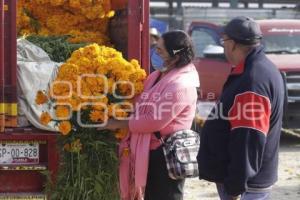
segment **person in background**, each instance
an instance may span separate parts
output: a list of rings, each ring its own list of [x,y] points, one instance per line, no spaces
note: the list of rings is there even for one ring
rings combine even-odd
[[[201,133],[201,142],[198,156],[199,178],[214,182],[216,183],[218,192],[221,200],[230,200],[237,199],[240,195],[242,200],[264,200],[269,198],[272,185],[277,181],[278,157],[279,145],[282,122],[284,98],[284,86],[282,77],[276,66],[265,56],[264,50],[260,43],[262,35],[259,25],[253,19],[246,17],[236,17],[229,22],[224,28],[223,36],[221,42],[224,46],[225,55],[228,61],[233,65],[231,73],[228,78],[223,87],[222,94],[219,101],[214,108],[205,123]]]
[[[158,41],[156,48],[157,52],[163,61],[163,65],[158,66],[154,66],[156,70],[148,76],[145,82],[143,93],[136,98],[135,105],[135,110],[129,120],[109,120],[105,129],[113,130],[120,128],[129,128],[129,133],[127,137],[123,139],[120,145],[120,182],[121,196],[122,200],[142,199],[149,200],[183,200],[183,191],[184,179],[180,180],[174,180],[169,177],[165,159],[163,152],[161,141],[156,138],[154,132],[159,131],[164,139],[177,131],[191,128],[196,109],[197,95],[197,88],[200,84],[198,74],[192,62],[194,55],[191,39],[184,31],[172,31],[163,34]]]
[[[160,37],[160,33],[159,32],[156,28],[152,27],[149,31],[150,35],[150,73],[151,73],[156,70],[154,66],[159,66],[163,64],[163,60],[159,55],[156,50],[157,44]]]

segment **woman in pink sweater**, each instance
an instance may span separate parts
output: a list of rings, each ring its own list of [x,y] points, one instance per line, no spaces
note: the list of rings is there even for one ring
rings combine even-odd
[[[192,62],[194,54],[192,43],[188,35],[182,31],[173,31],[163,34],[157,45],[157,53],[161,56],[164,61],[161,66],[155,66],[156,70],[146,79],[143,93],[136,98],[135,111],[128,121],[122,120],[123,121],[110,120],[105,128],[113,130],[114,129],[128,127],[130,131],[129,135],[123,139],[120,145],[120,187],[122,200],[132,200],[144,198],[146,200],[182,200],[184,180],[174,180],[169,177],[160,141],[155,137],[154,132],[159,131],[162,137],[167,137],[177,131],[185,129],[190,129],[195,114],[197,97],[197,92],[196,88],[200,86],[198,74]]]

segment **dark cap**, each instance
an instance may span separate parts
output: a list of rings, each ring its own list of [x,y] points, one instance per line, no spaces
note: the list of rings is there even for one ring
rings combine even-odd
[[[239,17],[234,18],[223,28],[222,32],[232,39],[236,42],[241,44],[250,45],[256,44],[259,43],[262,38],[262,33],[259,25],[252,19],[248,17],[241,16]]]

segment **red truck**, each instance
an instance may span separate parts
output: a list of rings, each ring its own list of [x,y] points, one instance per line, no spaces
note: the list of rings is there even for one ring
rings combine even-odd
[[[42,190],[45,183],[45,178],[40,172],[48,169],[54,178],[58,165],[58,156],[55,149],[57,134],[37,129],[33,127],[25,128],[17,127],[17,88],[16,71],[17,67],[16,50],[16,41],[17,37],[16,28],[16,4],[17,0],[0,0],[0,93],[0,178],[1,185],[0,190],[0,199],[45,199],[46,197]],[[116,48],[121,51],[126,58],[139,60],[141,66],[148,67],[149,59],[149,1],[145,0],[114,0],[116,8],[120,13],[118,20],[112,19],[111,24],[110,38]],[[33,151],[32,155],[24,155],[20,157],[17,164],[13,162],[13,154],[22,151]]]
[[[285,94],[286,98],[285,105],[284,126],[290,128],[299,128],[300,110],[300,20],[257,20],[263,33],[263,38],[262,43],[265,47],[265,53],[279,69],[285,82]],[[197,21],[198,22],[192,22],[188,31],[194,43],[197,57],[194,62],[199,73],[201,84],[199,94],[200,105],[217,100],[219,96],[224,83],[229,75],[231,68],[230,64],[226,60],[224,54],[224,50],[220,43],[221,33],[220,31],[222,26],[213,23]],[[200,107],[205,109],[205,106]]]

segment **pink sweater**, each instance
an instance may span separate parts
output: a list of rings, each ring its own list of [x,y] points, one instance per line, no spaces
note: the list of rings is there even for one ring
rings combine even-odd
[[[150,149],[156,149],[160,144],[153,133],[158,130],[164,136],[170,135],[176,131],[184,129],[190,129],[195,114],[197,97],[196,87],[200,87],[198,74],[193,64],[190,64],[182,68],[172,70],[153,86],[161,72],[155,71],[149,76],[145,82],[144,92],[136,98],[136,109],[134,114],[129,122],[129,127],[130,133],[128,137],[123,140],[120,146],[120,186],[122,199],[127,200],[133,199],[136,194],[140,189],[145,187],[147,179],[148,162]],[[126,148],[130,148],[130,155],[128,156],[123,153]]]

